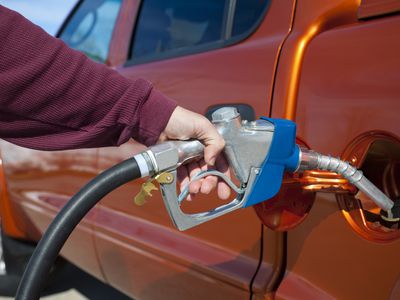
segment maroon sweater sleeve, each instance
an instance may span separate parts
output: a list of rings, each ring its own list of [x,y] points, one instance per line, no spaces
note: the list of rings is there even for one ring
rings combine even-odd
[[[17,13],[0,6],[0,138],[25,147],[44,150],[57,150],[119,145],[125,142],[131,137],[147,145],[154,144],[165,127],[171,114],[176,107],[176,103],[155,90],[150,83],[142,79],[128,80],[115,71],[101,64],[95,63],[80,52],[70,49],[60,40],[52,37]]]

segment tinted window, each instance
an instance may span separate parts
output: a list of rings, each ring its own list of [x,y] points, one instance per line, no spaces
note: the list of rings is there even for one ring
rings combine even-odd
[[[236,6],[232,31],[232,36],[240,35],[246,32],[252,28],[254,24],[261,16],[265,10],[265,5],[266,7],[268,1],[264,0],[236,0]]]
[[[86,1],[83,1],[62,31],[59,37],[67,43],[71,47],[83,52],[91,58],[98,61],[104,62],[107,57],[112,34],[118,14],[122,0],[90,0]]]
[[[225,7],[226,0],[143,0],[132,48],[132,55],[136,58],[153,55],[178,49],[195,46],[222,39]]]
[[[240,36],[247,33],[253,29],[264,13],[269,0],[146,0],[142,0],[131,49],[131,59],[135,60],[145,58],[145,61],[159,59],[170,56],[174,56],[191,53],[205,49],[213,49],[221,46],[232,37]],[[208,44],[208,47],[197,47]]]

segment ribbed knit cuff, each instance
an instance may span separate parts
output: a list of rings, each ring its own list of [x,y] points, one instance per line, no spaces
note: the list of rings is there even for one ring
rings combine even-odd
[[[138,137],[136,139],[140,142],[148,146],[155,144],[159,138],[160,135],[164,130],[171,116],[177,105],[176,101],[172,100],[153,88],[148,99],[143,105],[140,112]]]

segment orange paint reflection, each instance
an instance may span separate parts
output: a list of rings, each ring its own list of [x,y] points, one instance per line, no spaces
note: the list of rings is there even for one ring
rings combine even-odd
[[[285,110],[284,119],[295,120],[296,111],[297,107],[297,95],[301,70],[301,67],[303,60],[306,47],[314,36],[319,32],[320,25],[317,23],[309,28],[299,40],[296,48],[295,53],[293,60],[292,67],[291,79],[289,83],[288,89],[287,100],[285,104]]]

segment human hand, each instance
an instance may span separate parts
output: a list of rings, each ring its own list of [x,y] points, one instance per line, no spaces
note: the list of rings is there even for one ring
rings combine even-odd
[[[178,169],[178,179],[180,182],[181,191],[186,186],[191,178],[201,171],[207,170],[210,167],[214,167],[221,172],[230,177],[230,173],[228,165],[224,157],[221,152],[226,144],[218,132],[208,119],[201,115],[190,111],[178,106],[172,114],[164,131],[160,136],[160,141],[164,141],[168,139],[183,140],[187,140],[192,138],[200,140],[205,146],[204,153],[204,159],[197,162],[190,163]],[[191,183],[189,189],[190,193],[186,199],[192,200],[195,194],[199,192],[209,194],[217,186],[218,197],[222,199],[227,199],[230,195],[230,188],[225,182],[221,181],[215,176],[208,176],[200,180]]]

